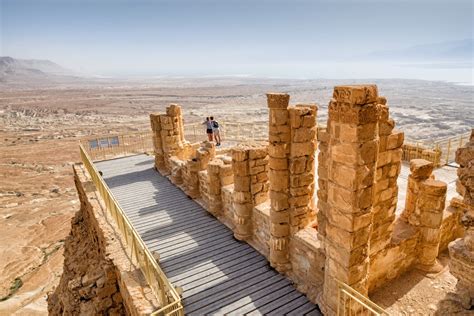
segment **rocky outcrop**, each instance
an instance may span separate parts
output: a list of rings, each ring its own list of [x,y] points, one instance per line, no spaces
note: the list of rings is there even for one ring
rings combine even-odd
[[[65,242],[63,275],[57,288],[48,297],[48,310],[50,315],[135,315],[148,314],[155,309],[150,288],[144,283],[142,274],[132,263],[124,250],[120,237],[115,226],[95,197],[94,188],[91,182],[86,181],[82,168],[75,165],[74,169],[76,186],[81,203],[81,207],[72,220],[71,231]]]

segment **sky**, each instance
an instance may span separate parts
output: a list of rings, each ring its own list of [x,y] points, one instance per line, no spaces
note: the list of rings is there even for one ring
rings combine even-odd
[[[402,49],[416,45],[468,39],[473,39],[473,2],[462,0],[369,0],[297,1],[246,0],[194,1],[176,0],[172,1],[70,0],[0,0],[0,55],[26,59],[48,59],[73,70],[91,74],[114,75],[237,75],[307,77],[356,76],[374,65],[369,58],[373,52]],[[406,68],[398,67],[398,71],[407,72]],[[383,61],[383,66],[394,66]]]

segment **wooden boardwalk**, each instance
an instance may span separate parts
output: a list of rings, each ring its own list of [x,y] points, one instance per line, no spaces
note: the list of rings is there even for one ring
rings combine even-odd
[[[103,177],[119,203],[150,250],[160,253],[160,265],[172,283],[183,288],[183,301],[186,314],[193,315],[213,314],[248,315],[321,315],[316,305],[309,302],[306,296],[295,290],[294,286],[286,278],[269,267],[267,259],[247,244],[234,239],[232,232],[165,178],[153,169],[153,157],[139,155],[106,161],[96,163],[97,168],[103,172]]]

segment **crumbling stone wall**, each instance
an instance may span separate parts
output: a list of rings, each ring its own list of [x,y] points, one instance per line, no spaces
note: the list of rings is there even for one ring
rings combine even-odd
[[[328,159],[329,134],[327,130],[319,129],[318,132],[319,151],[318,156],[318,169],[317,173],[318,177],[317,208],[318,209],[317,218],[318,221],[317,226],[318,238],[323,242],[326,235],[327,214],[329,207],[327,202],[328,194]]]
[[[450,271],[458,280],[456,287],[456,293],[463,307],[470,310],[474,305],[474,204],[474,130],[472,130],[470,140],[463,148],[459,148],[456,152],[456,161],[460,166],[458,170],[458,178],[457,189],[462,198],[456,201],[457,206],[463,213],[461,222],[467,230],[465,236],[454,241],[449,244],[449,251],[451,260],[449,264]]]
[[[162,114],[156,113],[150,114],[151,127],[153,134],[153,141],[155,157],[155,167],[161,174],[166,175],[172,174],[172,179],[178,184],[182,182],[180,172],[182,168],[179,161],[187,159],[192,152],[193,145],[186,141],[184,137],[184,126],[181,108],[178,104],[170,104],[166,109],[166,114]]]
[[[71,231],[65,242],[64,263],[63,273],[58,286],[48,297],[48,310],[50,315],[141,315],[148,314],[157,309],[157,302],[151,294],[151,290],[144,282],[140,272],[130,261],[121,244],[121,238],[116,227],[112,224],[113,219],[108,217],[94,197],[93,186],[85,177],[83,169],[78,166],[74,166],[75,183],[81,203],[81,207],[72,220]]]
[[[190,158],[184,161],[184,162],[181,166],[181,171],[183,179],[183,189],[191,198],[195,199],[200,197],[201,193],[199,185],[200,183],[199,172],[207,170],[208,163],[215,157],[215,145],[207,141],[200,144],[200,146]],[[204,185],[206,180],[202,178],[203,183]],[[206,176],[202,174],[201,177]],[[207,191],[207,187],[205,190]]]
[[[336,86],[329,107],[328,129],[329,135],[328,158],[328,204],[325,243],[326,258],[324,278],[324,284],[321,307],[324,313],[334,314],[337,306],[338,290],[337,280],[344,282],[364,295],[368,295],[369,245],[369,239],[371,228],[375,171],[378,152],[377,117],[377,86]]]
[[[394,130],[395,124],[394,120],[389,117],[389,110],[385,97],[378,97],[377,101],[378,123],[379,144],[378,157],[376,163],[376,171],[374,189],[374,197],[372,227],[369,240],[370,244],[370,254],[371,256],[382,250],[390,243],[395,222],[395,212],[397,208],[398,194],[398,190],[397,179],[401,169],[402,147],[404,139],[404,133],[399,131]]]

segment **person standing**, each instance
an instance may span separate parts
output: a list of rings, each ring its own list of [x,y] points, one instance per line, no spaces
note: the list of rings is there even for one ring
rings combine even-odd
[[[213,116],[210,117],[214,138],[216,142],[216,146],[220,146],[221,144],[221,140],[220,133],[219,124],[216,120],[215,121]]]
[[[206,131],[208,138],[208,140],[212,142],[213,140],[213,128],[211,119],[208,117],[206,117],[206,120],[201,124],[206,125]]]

